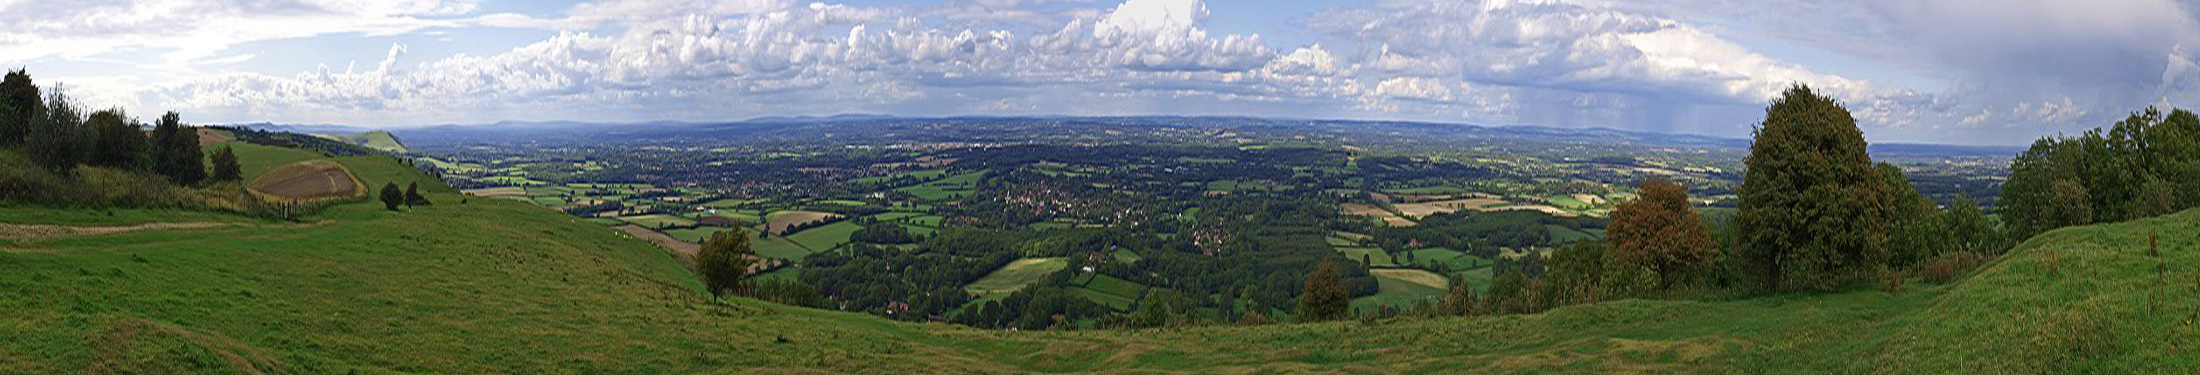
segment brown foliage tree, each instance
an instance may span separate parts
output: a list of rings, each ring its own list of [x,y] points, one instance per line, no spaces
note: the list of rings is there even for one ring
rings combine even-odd
[[[1608,239],[1617,259],[1638,266],[1649,267],[1659,275],[1662,287],[1668,287],[1684,280],[1690,280],[1706,271],[1718,255],[1718,250],[1712,243],[1708,229],[1697,213],[1691,210],[1686,186],[1662,179],[1651,179],[1640,183],[1638,198],[1618,205],[1608,229]]]
[[[1351,297],[1341,278],[1339,270],[1333,262],[1324,262],[1308,278],[1299,300],[1298,311],[1298,321],[1309,322],[1335,320],[1346,317]]]

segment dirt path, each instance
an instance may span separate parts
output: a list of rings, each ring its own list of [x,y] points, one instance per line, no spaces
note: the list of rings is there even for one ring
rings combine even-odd
[[[12,239],[25,238],[36,238],[57,236],[98,235],[147,230],[201,229],[228,226],[233,224],[213,222],[182,222],[178,223],[152,223],[122,226],[72,226],[0,223],[0,238]]]

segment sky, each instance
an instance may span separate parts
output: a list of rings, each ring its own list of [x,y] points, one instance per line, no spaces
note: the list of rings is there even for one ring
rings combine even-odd
[[[1228,0],[705,1],[293,0],[0,0],[0,66],[28,69],[37,82],[94,108],[119,107],[142,119],[177,110],[187,122],[329,124],[387,128],[508,121],[734,121],[758,117],[862,113],[908,116],[1003,115],[1210,115],[1589,127],[1747,137],[1771,98],[1799,83],[1842,100],[1872,142],[2008,145],[2104,126],[2149,106],[2188,107],[2200,99],[2200,0],[1408,0],[1384,1]]]

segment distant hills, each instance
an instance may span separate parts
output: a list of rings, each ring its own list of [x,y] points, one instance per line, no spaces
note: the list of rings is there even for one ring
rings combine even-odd
[[[766,116],[731,122],[692,122],[670,121],[627,122],[539,121],[506,121],[476,124],[452,124],[402,128],[383,128],[343,125],[304,125],[261,123],[236,125],[271,131],[284,131],[323,135],[352,136],[383,130],[400,135],[432,136],[443,135],[479,135],[483,132],[528,135],[613,131],[621,133],[645,133],[667,130],[734,127],[749,128],[780,126],[813,126],[825,124],[857,125],[878,122],[964,121],[1006,122],[1018,121],[1087,122],[1097,125],[1120,122],[1171,122],[1228,129],[1251,126],[1310,126],[1318,128],[1369,126],[1408,128],[1443,133],[1522,137],[1604,143],[1619,142],[1652,145],[1685,145],[1747,149],[1750,141],[1743,137],[1722,137],[1690,134],[1635,131],[1604,127],[1568,128],[1533,125],[1489,125],[1404,121],[1284,119],[1231,116],[1119,116],[1097,117],[1060,116],[999,116],[907,117],[875,114],[843,114],[828,116]],[[2013,156],[2025,150],[2023,146],[1979,146],[1909,143],[1874,143],[1869,148],[1874,155],[1902,154],[1915,155],[1996,155]]]

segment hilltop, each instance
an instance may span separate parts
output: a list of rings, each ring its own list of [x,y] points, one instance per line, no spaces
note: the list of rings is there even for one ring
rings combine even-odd
[[[1897,295],[1877,290],[1781,295],[1713,302],[1625,300],[1562,308],[1534,315],[1129,331],[1009,332],[891,321],[862,314],[789,307],[738,298],[714,303],[674,257],[622,232],[519,201],[463,197],[424,174],[381,155],[331,158],[369,185],[419,183],[434,204],[393,213],[367,201],[335,205],[296,222],[166,210],[71,210],[0,205],[0,223],[54,227],[140,227],[107,234],[44,234],[16,231],[0,239],[0,347],[0,373],[221,373],[548,372],[689,373],[749,368],[873,373],[1158,372],[1271,373],[1309,371],[1452,373],[1671,371],[1745,373],[1875,372],[1880,373],[2171,373],[2200,371],[2192,337],[2200,337],[2200,210],[2130,222],[2061,229],[2040,235],[1965,278],[1940,286],[1917,286]],[[247,181],[279,165],[321,156],[289,149],[238,146],[246,164]],[[2158,234],[2162,255],[2148,255],[2146,243]]]

